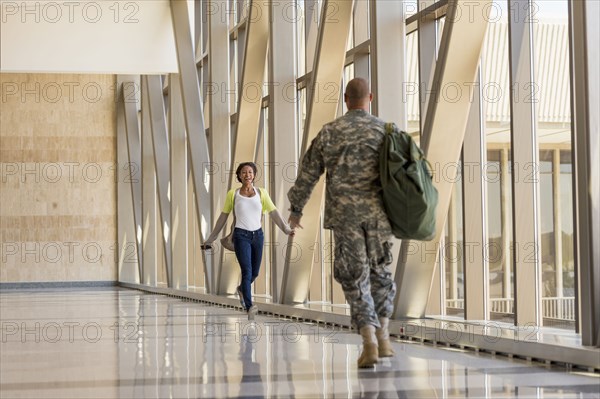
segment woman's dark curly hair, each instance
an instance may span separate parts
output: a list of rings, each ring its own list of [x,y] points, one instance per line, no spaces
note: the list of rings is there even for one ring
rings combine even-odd
[[[249,166],[253,169],[254,175],[256,178],[257,171],[257,167],[255,163],[251,162],[243,162],[237,167],[236,172],[236,178],[238,182],[242,183],[242,181],[240,177],[241,171],[245,166]]]

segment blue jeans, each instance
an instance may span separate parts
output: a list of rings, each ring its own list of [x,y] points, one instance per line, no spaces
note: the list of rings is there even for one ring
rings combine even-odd
[[[252,306],[251,289],[251,285],[258,276],[262,259],[264,236],[262,229],[254,231],[250,231],[238,228],[234,228],[233,240],[236,256],[240,266],[242,277],[240,285],[246,307],[247,310]]]

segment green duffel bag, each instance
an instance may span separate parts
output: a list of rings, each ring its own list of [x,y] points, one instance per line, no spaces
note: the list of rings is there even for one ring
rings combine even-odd
[[[433,184],[431,166],[424,156],[423,152],[410,136],[405,132],[399,130],[395,124],[387,122],[385,126],[386,136],[382,152],[380,156],[380,174],[383,191],[383,200],[386,211],[391,224],[393,234],[400,239],[407,239],[429,241],[435,237],[435,214],[438,201],[438,193]]]

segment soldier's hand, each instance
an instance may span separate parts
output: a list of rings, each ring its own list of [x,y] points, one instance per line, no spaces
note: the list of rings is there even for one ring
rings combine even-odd
[[[290,226],[293,230],[297,228],[303,228],[303,227],[300,223],[301,218],[300,216],[296,216],[290,215],[288,219],[288,222]]]

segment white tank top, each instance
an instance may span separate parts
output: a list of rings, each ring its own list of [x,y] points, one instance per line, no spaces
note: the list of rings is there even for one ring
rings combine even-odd
[[[250,231],[255,231],[261,228],[262,204],[256,188],[254,188],[256,194],[252,197],[247,197],[240,195],[239,190],[235,192],[234,208],[235,206],[236,225],[235,227]]]

